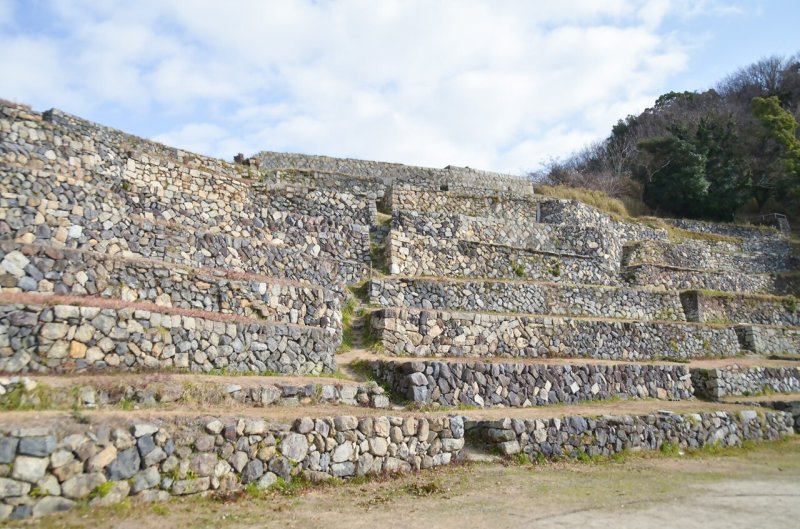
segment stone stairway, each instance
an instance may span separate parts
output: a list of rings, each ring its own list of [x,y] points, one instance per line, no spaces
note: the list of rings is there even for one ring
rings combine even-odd
[[[476,449],[538,457],[608,456],[626,449],[657,449],[667,442],[690,448],[716,443],[726,447],[790,434],[797,418],[788,402],[799,390],[800,321],[796,304],[798,261],[785,235],[771,230],[677,221],[646,224],[614,218],[584,204],[538,196],[525,178],[456,167],[433,169],[365,161],[263,152],[243,164],[232,164],[159,145],[55,110],[42,113],[4,102],[0,106],[0,519],[46,515],[85,504],[108,505],[128,497],[149,501],[190,494],[210,494],[300,479],[312,481],[433,468],[458,462]],[[768,395],[776,409],[762,407],[758,395]]]

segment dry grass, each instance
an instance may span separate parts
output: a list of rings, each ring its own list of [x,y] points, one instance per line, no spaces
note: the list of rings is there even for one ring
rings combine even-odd
[[[564,186],[552,186],[542,185],[535,188],[536,192],[542,195],[571,200],[576,200],[592,206],[617,218],[629,220],[636,217],[647,214],[649,211],[645,204],[640,201],[629,199],[624,200],[611,197],[604,192]]]

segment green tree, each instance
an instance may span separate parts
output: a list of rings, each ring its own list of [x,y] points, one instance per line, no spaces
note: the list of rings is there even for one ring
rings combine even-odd
[[[641,142],[640,147],[647,155],[647,161],[640,176],[644,182],[644,199],[648,206],[656,210],[682,216],[696,216],[702,212],[702,204],[707,194],[710,184],[705,174],[706,158],[704,154],[698,151],[692,143],[676,136],[664,136]]]

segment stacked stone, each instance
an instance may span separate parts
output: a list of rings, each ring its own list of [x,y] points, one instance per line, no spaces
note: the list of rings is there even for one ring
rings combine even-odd
[[[537,222],[539,203],[543,198],[536,196],[527,196],[504,192],[481,193],[474,190],[466,191],[447,191],[433,192],[429,189],[419,188],[405,184],[395,183],[385,195],[382,203],[384,208],[390,211],[414,211],[422,213],[437,213],[451,215],[464,215],[474,217],[484,217],[514,219],[521,225],[527,226]]]
[[[45,393],[51,406],[63,409],[93,409],[125,405],[154,406],[160,404],[190,404],[199,400],[208,404],[234,404],[251,407],[284,406],[301,406],[321,404],[332,404],[350,406],[362,406],[385,409],[391,404],[383,388],[375,384],[345,383],[293,384],[280,381],[227,383],[215,382],[212,376],[208,381],[180,385],[181,380],[159,375],[164,381],[147,382],[147,378],[121,382],[91,379],[64,385],[50,386],[25,376],[0,377],[0,406],[7,403],[12,394],[22,408],[36,408],[42,406],[41,392]]]
[[[0,292],[34,292],[64,295],[95,296],[132,302],[150,302],[160,306],[202,310],[217,313],[232,314],[272,321],[327,328],[336,333],[340,332],[340,296],[319,287],[262,276],[239,275],[225,270],[203,270],[146,259],[114,257],[97,253],[38,246],[21,246],[14,243],[0,243]]]
[[[693,399],[692,380],[686,366],[639,364],[541,364],[419,361],[409,362],[375,361],[370,364],[378,380],[384,382],[394,392],[420,404],[435,403],[447,406],[525,407],[558,403],[569,403],[615,398],[655,398],[663,400]]]
[[[772,355],[795,355],[800,353],[800,328],[784,327],[771,327],[751,325],[737,325],[735,329],[743,349],[765,356]]]
[[[727,396],[749,396],[762,394],[766,392],[787,393],[800,392],[800,367],[743,367],[735,364],[719,368],[706,369],[700,368],[693,368],[690,373],[698,395],[708,398],[717,399]]]
[[[718,293],[711,293],[696,290],[683,292],[680,296],[687,319],[691,321],[710,322],[747,323],[766,325],[800,327],[800,304],[795,297],[756,296],[740,294]]]
[[[334,371],[336,343],[323,328],[214,319],[210,312],[207,318],[166,311],[157,311],[138,308],[109,308],[71,305],[37,306],[35,302],[24,305],[0,305],[0,370],[13,373],[34,371],[42,373],[81,370],[130,370],[180,368],[203,372],[219,369],[241,372],[317,374]]]
[[[790,413],[746,410],[739,412],[711,412],[680,415],[668,412],[638,416],[613,416],[591,417],[573,416],[543,420],[504,419],[493,421],[467,422],[468,435],[481,440],[506,455],[524,453],[535,461],[540,457],[548,458],[609,456],[627,450],[658,450],[664,443],[671,443],[680,447],[694,449],[712,445],[722,447],[740,446],[745,441],[775,440],[793,432],[793,419]]]
[[[606,287],[576,284],[572,285],[513,281],[471,281],[453,282],[413,278],[387,278],[373,279],[370,284],[370,299],[373,304],[385,307],[400,307],[430,309],[449,309],[461,311],[474,311],[607,317],[625,319],[684,321],[683,308],[678,293],[623,287]]]
[[[316,173],[327,173],[328,184],[342,185],[336,176],[340,174],[356,176],[364,180],[373,191],[381,195],[396,181],[430,189],[486,189],[519,193],[532,194],[533,190],[531,182],[523,177],[477,170],[465,167],[457,167],[449,166],[443,169],[436,169],[373,161],[262,151],[253,157],[259,168],[265,170],[291,169],[297,171],[286,175],[296,177]]]
[[[783,286],[780,278],[772,274],[744,274],[733,272],[719,272],[715,271],[683,269],[653,264],[643,264],[625,267],[623,274],[625,279],[632,286],[643,286],[661,288],[669,290],[708,290],[752,294],[791,294],[795,292],[796,286],[792,285]]]
[[[258,418],[221,417],[183,422],[138,423],[127,426],[99,423],[90,434],[75,426],[0,429],[0,519],[43,515],[69,509],[86,500],[92,505],[109,505],[130,496],[153,500],[208,491],[235,490],[252,483],[266,489],[281,479],[289,481],[298,476],[315,481],[328,479],[423,469],[449,464],[457,459],[464,444],[463,418],[368,417],[338,416],[321,418],[302,417],[291,424],[273,424]]]
[[[800,261],[796,256],[788,255],[747,252],[740,244],[729,242],[693,240],[687,240],[676,243],[660,241],[645,241],[634,244],[629,248],[626,258],[626,265],[653,264],[684,269],[699,270],[712,270],[732,273],[765,274],[790,270],[800,266]]]
[[[643,360],[665,358],[699,358],[711,356],[732,357],[739,352],[739,342],[734,328],[681,323],[661,323],[641,321],[629,322],[515,315],[402,309],[382,309],[373,313],[372,326],[388,353],[394,355],[428,356],[523,357],[579,357],[614,360]]]

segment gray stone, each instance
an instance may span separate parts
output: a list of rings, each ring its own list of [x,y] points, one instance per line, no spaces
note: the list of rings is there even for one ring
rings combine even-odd
[[[16,452],[18,444],[18,439],[11,437],[0,437],[0,464],[9,464],[13,462]]]
[[[251,460],[244,468],[242,472],[242,483],[245,484],[249,483],[253,481],[257,481],[264,473],[264,466],[261,461],[256,459],[257,460]]]
[[[44,477],[49,461],[47,458],[40,458],[25,456],[17,456],[15,460],[11,477],[15,479],[35,484]]]
[[[294,433],[288,433],[281,443],[280,448],[282,454],[290,460],[296,463],[302,461],[307,455],[309,447],[305,435]]]
[[[28,483],[11,479],[0,477],[0,499],[23,496],[27,495],[32,486]]]
[[[177,495],[182,495],[195,494],[210,489],[211,478],[207,477],[203,477],[203,478],[180,480],[174,482],[172,486],[172,494]]]
[[[62,495],[68,498],[75,499],[81,499],[86,497],[96,488],[106,482],[105,476],[100,473],[92,473],[88,474],[82,474],[72,477],[61,484],[62,491]]]
[[[108,479],[115,481],[119,481],[131,478],[140,469],[141,461],[138,451],[134,446],[119,453],[113,462],[107,467],[106,472]]]
[[[35,517],[39,517],[69,510],[73,508],[76,504],[74,501],[61,497],[49,496],[41,499],[33,505],[32,514]]]

